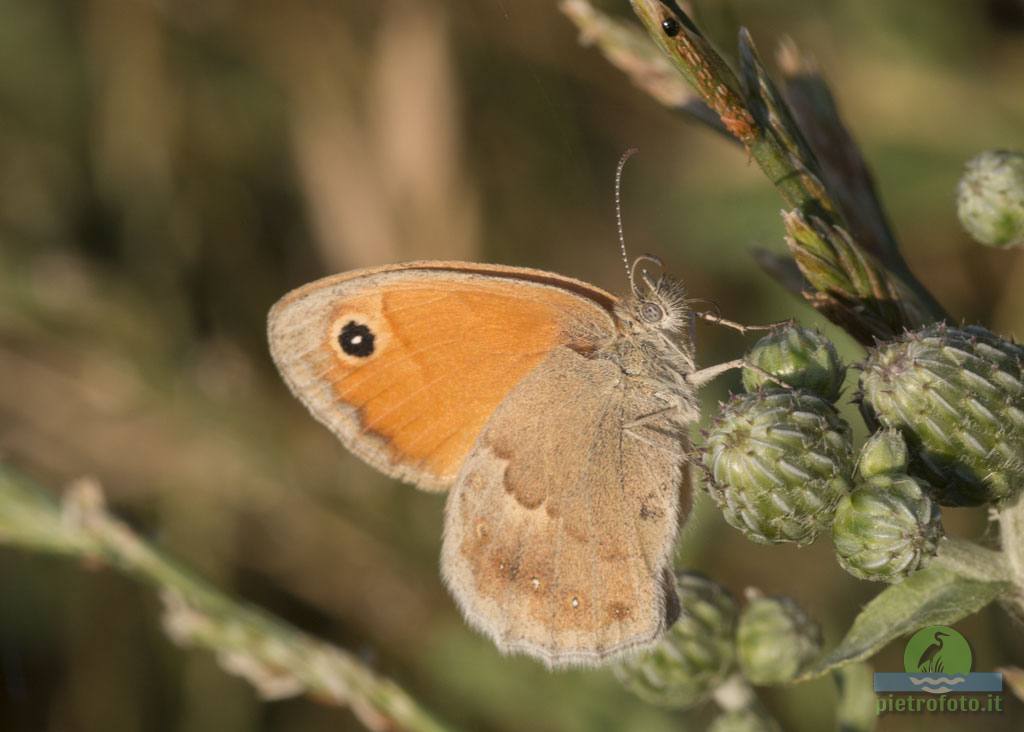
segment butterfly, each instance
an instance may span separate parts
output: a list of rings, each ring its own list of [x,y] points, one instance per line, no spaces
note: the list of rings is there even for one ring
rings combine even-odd
[[[641,265],[660,262],[645,256],[633,263],[630,294],[620,299],[586,282],[535,269],[457,262],[423,261],[359,270],[321,279],[287,294],[270,310],[268,330],[271,355],[290,390],[350,451],[384,473],[428,491],[448,491],[440,573],[468,622],[491,638],[503,652],[528,654],[553,667],[597,665],[655,642],[679,613],[671,572],[671,555],[677,533],[691,506],[687,479],[688,427],[699,418],[696,388],[741,360],[697,370],[690,333],[693,318],[681,282],[665,275],[653,280]]]

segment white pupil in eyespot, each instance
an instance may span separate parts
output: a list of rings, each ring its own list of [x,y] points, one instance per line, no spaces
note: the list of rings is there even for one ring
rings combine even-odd
[[[367,358],[375,352],[375,335],[372,329],[365,323],[349,320],[338,334],[338,342],[344,355],[356,358]]]

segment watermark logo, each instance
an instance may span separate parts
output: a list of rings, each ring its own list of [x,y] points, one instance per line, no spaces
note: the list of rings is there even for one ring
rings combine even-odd
[[[904,673],[875,672],[874,677],[874,689],[879,695],[877,710],[879,714],[894,711],[962,711],[981,712],[1002,711],[1002,674],[997,672],[972,672],[973,657],[970,645],[963,635],[948,626],[930,626],[920,630],[909,639],[904,652]],[[934,694],[939,698],[923,699],[896,695],[897,694]],[[946,698],[952,691],[957,693]]]
[[[950,628],[942,626],[931,626],[918,631],[907,644],[904,655],[904,667],[911,683],[928,693],[941,694],[956,690],[961,691],[971,673],[973,657],[969,644],[961,634]],[[996,689],[976,689],[980,691],[1001,689],[1001,681]]]

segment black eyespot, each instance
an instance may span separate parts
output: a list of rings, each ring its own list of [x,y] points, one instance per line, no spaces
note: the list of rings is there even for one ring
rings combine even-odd
[[[338,337],[339,343],[343,352],[348,355],[363,358],[370,356],[374,351],[375,336],[367,325],[349,321],[342,329]]]
[[[641,319],[649,323],[656,323],[661,321],[664,316],[664,310],[657,304],[650,301],[641,303],[639,312]]]
[[[669,37],[675,37],[680,32],[680,25],[675,19],[670,17],[662,20],[661,25],[664,33]]]

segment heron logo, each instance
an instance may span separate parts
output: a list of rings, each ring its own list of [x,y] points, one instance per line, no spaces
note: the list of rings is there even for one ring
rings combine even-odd
[[[972,652],[967,640],[954,629],[944,626],[930,626],[915,633],[908,642],[904,654],[904,667],[907,674],[945,675],[967,675],[972,671]]]
[[[904,653],[904,673],[891,673],[875,672],[874,677],[874,691],[887,693],[878,697],[877,710],[879,714],[886,712],[941,711],[959,711],[982,712],[1002,711],[1002,674],[997,672],[972,672],[973,656],[969,643],[959,632],[947,626],[929,626],[918,631],[908,640]],[[938,695],[932,698],[919,698],[897,695],[901,693]],[[977,692],[988,692],[986,699]]]

